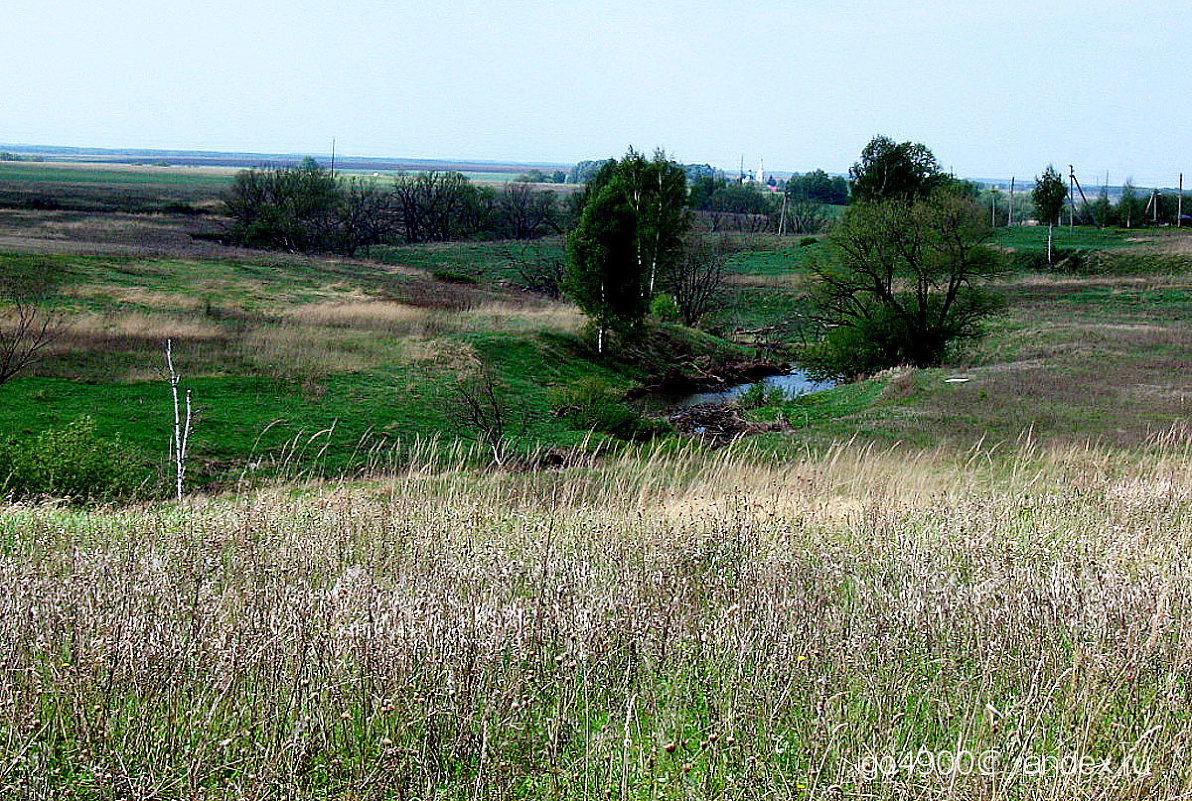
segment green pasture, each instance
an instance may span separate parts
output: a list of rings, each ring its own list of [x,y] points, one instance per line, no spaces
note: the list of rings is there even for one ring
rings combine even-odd
[[[151,167],[135,168],[69,167],[48,163],[0,162],[0,182],[103,184],[119,186],[136,185],[169,186],[208,190],[218,192],[230,186],[235,173],[231,170],[218,172],[205,168],[159,168]]]

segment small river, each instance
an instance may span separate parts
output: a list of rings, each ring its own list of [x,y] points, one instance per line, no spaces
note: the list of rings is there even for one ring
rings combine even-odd
[[[727,404],[734,401],[757,383],[762,383],[768,388],[780,388],[788,399],[804,394],[832,388],[835,385],[831,382],[817,382],[807,377],[804,371],[794,367],[789,373],[769,376],[758,382],[743,383],[715,391],[696,393],[678,398],[674,404],[674,408],[683,408],[700,404]]]

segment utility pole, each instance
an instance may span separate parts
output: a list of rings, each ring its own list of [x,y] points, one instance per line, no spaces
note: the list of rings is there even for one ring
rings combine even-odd
[[[1012,177],[1010,189],[1010,197],[1008,213],[1008,220],[1007,225],[1008,227],[1013,225],[1013,210],[1015,186],[1015,178]]]
[[[1182,224],[1182,210],[1183,188],[1183,175],[1182,171],[1179,175],[1179,192],[1177,204],[1177,228],[1180,228]]]
[[[336,141],[334,136],[332,141],[331,160],[331,164],[330,168],[331,176],[334,177],[335,173],[335,165],[336,145]]]
[[[1082,198],[1086,210],[1090,204],[1074,172],[1074,167],[1070,164],[1070,188],[1072,183],[1074,183]],[[1071,193],[1071,187],[1070,189],[1070,199],[1072,200],[1073,210],[1074,212],[1074,198]],[[1097,227],[1101,227],[1099,223]]]
[[[1074,188],[1073,184],[1074,178],[1074,169],[1072,165],[1070,165],[1069,197],[1070,213],[1070,234],[1074,229],[1074,216],[1075,212],[1074,193]]]
[[[783,191],[783,199],[781,211],[779,233],[780,237],[785,235],[785,220],[788,196],[786,190]]]

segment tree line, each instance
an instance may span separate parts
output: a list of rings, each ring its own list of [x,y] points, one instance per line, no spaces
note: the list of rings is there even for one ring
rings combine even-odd
[[[224,213],[231,221],[225,237],[230,244],[296,252],[354,255],[374,245],[481,239],[527,240],[568,231],[576,224],[585,196],[558,195],[535,184],[565,180],[589,186],[618,161],[614,159],[579,162],[566,177],[559,171],[550,177],[534,170],[499,188],[476,185],[459,172],[431,172],[399,175],[390,182],[368,177],[340,177],[307,156],[298,165],[240,171],[224,198]],[[824,229],[832,218],[824,206],[846,204],[849,197],[848,182],[821,170],[795,175],[780,185],[781,193],[756,183],[731,180],[708,165],[675,165],[682,174],[693,226],[716,233],[817,233]]]
[[[308,253],[332,253],[352,256],[374,245],[450,241],[473,238],[526,240],[566,230],[571,209],[552,192],[541,190],[526,181],[514,181],[498,189],[476,185],[459,172],[431,172],[399,175],[389,182],[367,177],[338,177],[309,156],[294,166],[240,171],[224,198],[224,210],[230,221],[226,237],[231,244]]]
[[[688,164],[690,190],[689,203],[695,214],[695,222],[711,232],[757,233],[818,233],[825,229],[833,217],[826,207],[846,205],[849,201],[849,184],[843,176],[830,176],[822,170],[793,175],[785,181],[763,184],[751,181],[731,180],[722,174],[704,173],[693,175]]]

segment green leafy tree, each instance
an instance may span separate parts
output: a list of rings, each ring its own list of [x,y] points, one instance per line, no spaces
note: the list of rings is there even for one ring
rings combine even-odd
[[[685,237],[690,227],[687,199],[686,172],[682,166],[668,159],[662,150],[657,150],[651,160],[631,149],[617,165],[615,173],[620,180],[637,221],[635,247],[639,264],[646,277],[647,301],[651,300],[659,279],[666,276],[683,256]]]
[[[1068,189],[1061,177],[1052,165],[1048,165],[1041,177],[1036,177],[1036,184],[1032,192],[1032,199],[1035,209],[1036,218],[1041,222],[1046,222],[1048,226],[1048,265],[1053,262],[1053,228],[1058,219],[1068,195]]]
[[[1102,187],[1097,197],[1090,205],[1089,211],[1095,224],[1099,227],[1105,227],[1113,224],[1115,220],[1115,209],[1109,198],[1107,185]]]
[[[849,171],[851,196],[854,201],[868,201],[888,199],[910,200],[925,197],[935,189],[948,183],[950,179],[942,171],[931,150],[922,144],[909,142],[897,143],[888,137],[878,135],[873,138],[862,151],[860,159]]]
[[[582,161],[573,166],[567,178],[567,183],[580,184],[589,184],[592,180],[600,171],[603,167],[611,162],[615,164],[616,159],[610,159],[606,160],[588,160]]]
[[[606,329],[629,331],[640,325],[649,308],[645,275],[637,251],[638,219],[622,179],[616,178],[600,189],[585,206],[576,229],[567,238],[568,261],[564,287],[566,293],[598,327],[598,352],[603,353]]]
[[[831,177],[820,168],[809,173],[793,175],[787,182],[785,190],[790,200],[799,200],[834,205],[846,205],[849,198],[849,188],[848,181],[840,176]]]
[[[689,205],[713,232],[728,230],[743,232],[756,232],[770,227],[771,219],[777,212],[779,206],[775,201],[775,195],[762,189],[755,183],[741,183],[723,178],[701,176],[691,183],[688,199]]]
[[[658,150],[650,160],[631,149],[622,160],[606,162],[589,181],[577,227],[568,240],[569,263],[567,292],[599,326],[599,348],[603,351],[603,332],[608,326],[621,330],[636,329],[648,310],[656,287],[666,279],[683,257],[685,237],[690,227],[685,170]]]
[[[952,342],[980,335],[980,322],[997,304],[981,285],[1002,270],[999,254],[988,244],[992,234],[986,212],[972,197],[951,187],[941,187],[924,198],[898,198],[854,204],[829,238],[828,256],[813,264],[815,316],[825,332],[822,340],[807,350],[803,361],[811,372],[821,377],[849,379],[903,363],[923,367],[939,364]]]
[[[1129,228],[1142,219],[1143,206],[1130,179],[1127,179],[1122,188],[1116,210],[1117,219],[1120,225]]]

